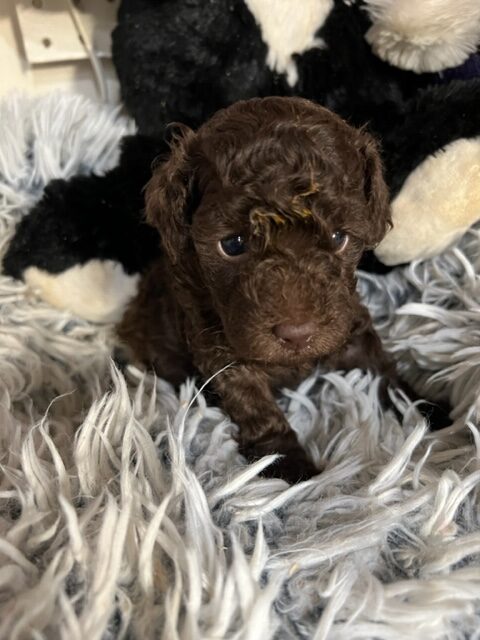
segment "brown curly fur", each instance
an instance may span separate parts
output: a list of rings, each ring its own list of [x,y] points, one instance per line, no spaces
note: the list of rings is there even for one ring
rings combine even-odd
[[[131,306],[118,332],[139,358],[155,367],[159,374],[176,383],[195,369],[206,378],[234,362],[211,382],[225,410],[238,425],[241,450],[250,458],[278,451],[286,455],[272,471],[292,481],[318,473],[306,456],[275,401],[274,392],[279,386],[297,384],[319,361],[331,368],[367,367],[388,376],[394,376],[393,366],[385,356],[366,309],[361,305],[356,290],[355,270],[364,249],[377,245],[390,225],[387,190],[382,175],[381,164],[374,140],[364,131],[355,130],[331,112],[309,101],[295,98],[265,98],[240,102],[219,112],[196,132],[181,126],[172,146],[169,158],[158,164],[146,191],[146,217],[159,231],[164,256],[146,277],[138,299]],[[280,323],[297,324],[310,321],[316,327],[309,343],[299,350],[288,348],[272,331]],[[224,258],[218,249],[218,240],[238,233],[247,239],[247,251],[237,259]],[[342,253],[336,253],[331,236],[337,229],[349,234],[349,241]]]

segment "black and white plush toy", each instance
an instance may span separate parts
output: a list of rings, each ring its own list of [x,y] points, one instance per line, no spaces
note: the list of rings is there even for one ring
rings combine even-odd
[[[136,293],[139,276],[158,253],[158,233],[143,221],[143,188],[150,176],[153,159],[168,150],[166,142],[151,137],[135,135],[124,138],[118,166],[102,176],[90,175],[50,181],[41,199],[20,222],[3,260],[3,271],[16,278],[22,279],[47,302],[94,322],[114,322],[119,320],[127,304]]]
[[[158,252],[155,235],[143,222],[143,188],[148,180],[153,159],[169,150],[164,138],[165,125],[174,120],[196,127],[221,107],[240,99],[271,94],[300,95],[320,102],[358,126],[368,126],[382,142],[387,177],[392,193],[394,228],[375,253],[383,264],[394,265],[437,254],[480,217],[480,81],[464,71],[474,56],[479,34],[477,1],[462,0],[464,15],[456,20],[454,35],[446,27],[455,0],[424,4],[407,0],[368,0],[364,3],[324,0],[212,0],[206,5],[203,0],[123,0],[113,38],[113,53],[125,103],[141,133],[125,140],[119,166],[104,176],[88,176],[50,183],[39,203],[20,224],[4,260],[4,270],[15,277],[22,278],[50,302],[94,321],[116,321],[136,291],[139,275]],[[465,78],[449,82],[449,77]]]
[[[405,102],[421,87],[427,85],[432,78],[393,67],[375,55],[364,36],[373,25],[364,5],[340,0],[233,0],[164,0],[123,0],[118,15],[119,22],[112,35],[113,58],[120,81],[123,101],[143,133],[159,133],[169,122],[177,120],[191,126],[198,126],[219,109],[240,99],[269,95],[298,95],[315,100],[357,124],[362,124],[376,114],[385,120],[392,111],[397,116]]]

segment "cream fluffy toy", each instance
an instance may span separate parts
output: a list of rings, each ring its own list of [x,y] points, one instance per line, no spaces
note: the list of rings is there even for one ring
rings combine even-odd
[[[480,2],[476,0],[364,0],[373,23],[366,36],[374,52],[382,59],[397,67],[419,73],[426,72],[436,72],[463,64],[470,55],[476,51],[480,43]]]

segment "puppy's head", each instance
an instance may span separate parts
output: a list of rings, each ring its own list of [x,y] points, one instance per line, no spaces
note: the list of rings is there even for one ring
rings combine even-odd
[[[356,317],[355,270],[363,250],[376,245],[383,237],[390,223],[388,197],[375,144],[368,134],[355,130],[329,111],[305,100],[293,98],[265,98],[241,102],[219,112],[196,133],[184,128],[174,141],[169,159],[158,167],[147,189],[147,217],[158,228],[166,255],[183,285],[203,288],[203,302],[209,305],[221,322],[226,339],[238,359],[281,364],[297,364],[333,353],[346,341]]]

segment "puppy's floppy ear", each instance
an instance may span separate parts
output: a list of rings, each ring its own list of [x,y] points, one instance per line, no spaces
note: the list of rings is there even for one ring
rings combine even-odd
[[[364,176],[364,190],[365,196],[369,210],[369,225],[368,248],[373,248],[380,242],[392,226],[389,192],[383,176],[383,172],[382,163],[378,146],[373,137],[365,132],[361,132],[361,152],[364,158],[365,163]]]
[[[157,228],[160,234],[162,245],[171,263],[176,264],[180,259],[187,245],[189,236],[188,212],[191,205],[190,198],[193,190],[194,176],[190,153],[191,145],[197,134],[184,125],[177,125],[176,130],[172,137],[170,154],[166,161],[158,165],[146,189],[146,218],[148,223]]]

